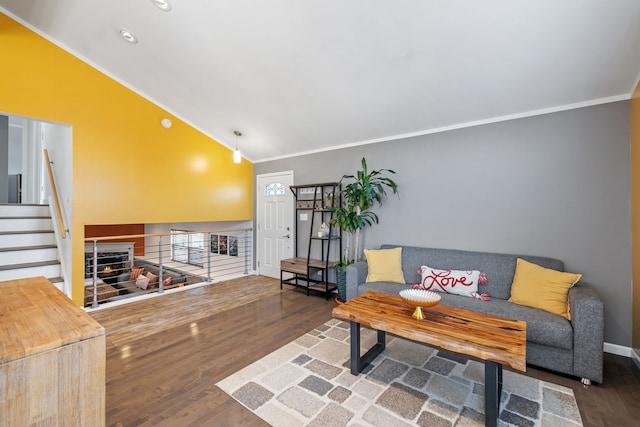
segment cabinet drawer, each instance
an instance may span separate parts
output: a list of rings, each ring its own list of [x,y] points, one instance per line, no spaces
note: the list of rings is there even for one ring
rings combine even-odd
[[[287,259],[285,260],[281,260],[281,270],[294,273],[303,274],[307,274],[307,259]]]

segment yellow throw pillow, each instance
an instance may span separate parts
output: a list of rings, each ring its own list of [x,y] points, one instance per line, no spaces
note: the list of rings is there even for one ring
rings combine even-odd
[[[366,282],[392,282],[405,284],[401,260],[402,248],[396,248],[392,249],[370,250],[364,250],[368,265],[368,274]]]
[[[568,291],[574,284],[580,280],[581,274],[562,272],[542,267],[519,258],[517,261],[517,265],[511,289],[511,294],[509,301],[522,305],[544,310],[564,317],[570,319],[568,300]]]

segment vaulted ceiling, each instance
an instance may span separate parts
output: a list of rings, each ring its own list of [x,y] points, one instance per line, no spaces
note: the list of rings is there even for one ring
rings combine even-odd
[[[162,11],[153,0],[0,0],[1,10],[230,148],[235,145],[234,129],[243,132],[238,144],[246,158],[255,162],[336,147],[401,138],[481,123],[630,98],[640,73],[640,0],[306,0],[167,0],[172,10]],[[126,42],[119,33],[125,28],[139,40],[134,44]]]

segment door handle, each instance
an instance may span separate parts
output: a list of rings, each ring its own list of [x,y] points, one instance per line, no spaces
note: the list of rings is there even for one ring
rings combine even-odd
[[[290,234],[288,234],[283,236],[281,237],[283,238],[290,238]]]

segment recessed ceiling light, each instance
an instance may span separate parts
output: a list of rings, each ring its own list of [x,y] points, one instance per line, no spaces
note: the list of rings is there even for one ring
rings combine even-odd
[[[121,29],[120,32],[121,37],[126,41],[135,45],[138,41],[137,37],[136,37],[129,31],[125,29]]]
[[[171,6],[169,2],[165,0],[151,0],[154,5],[158,8],[164,11],[169,11],[171,10]]]

